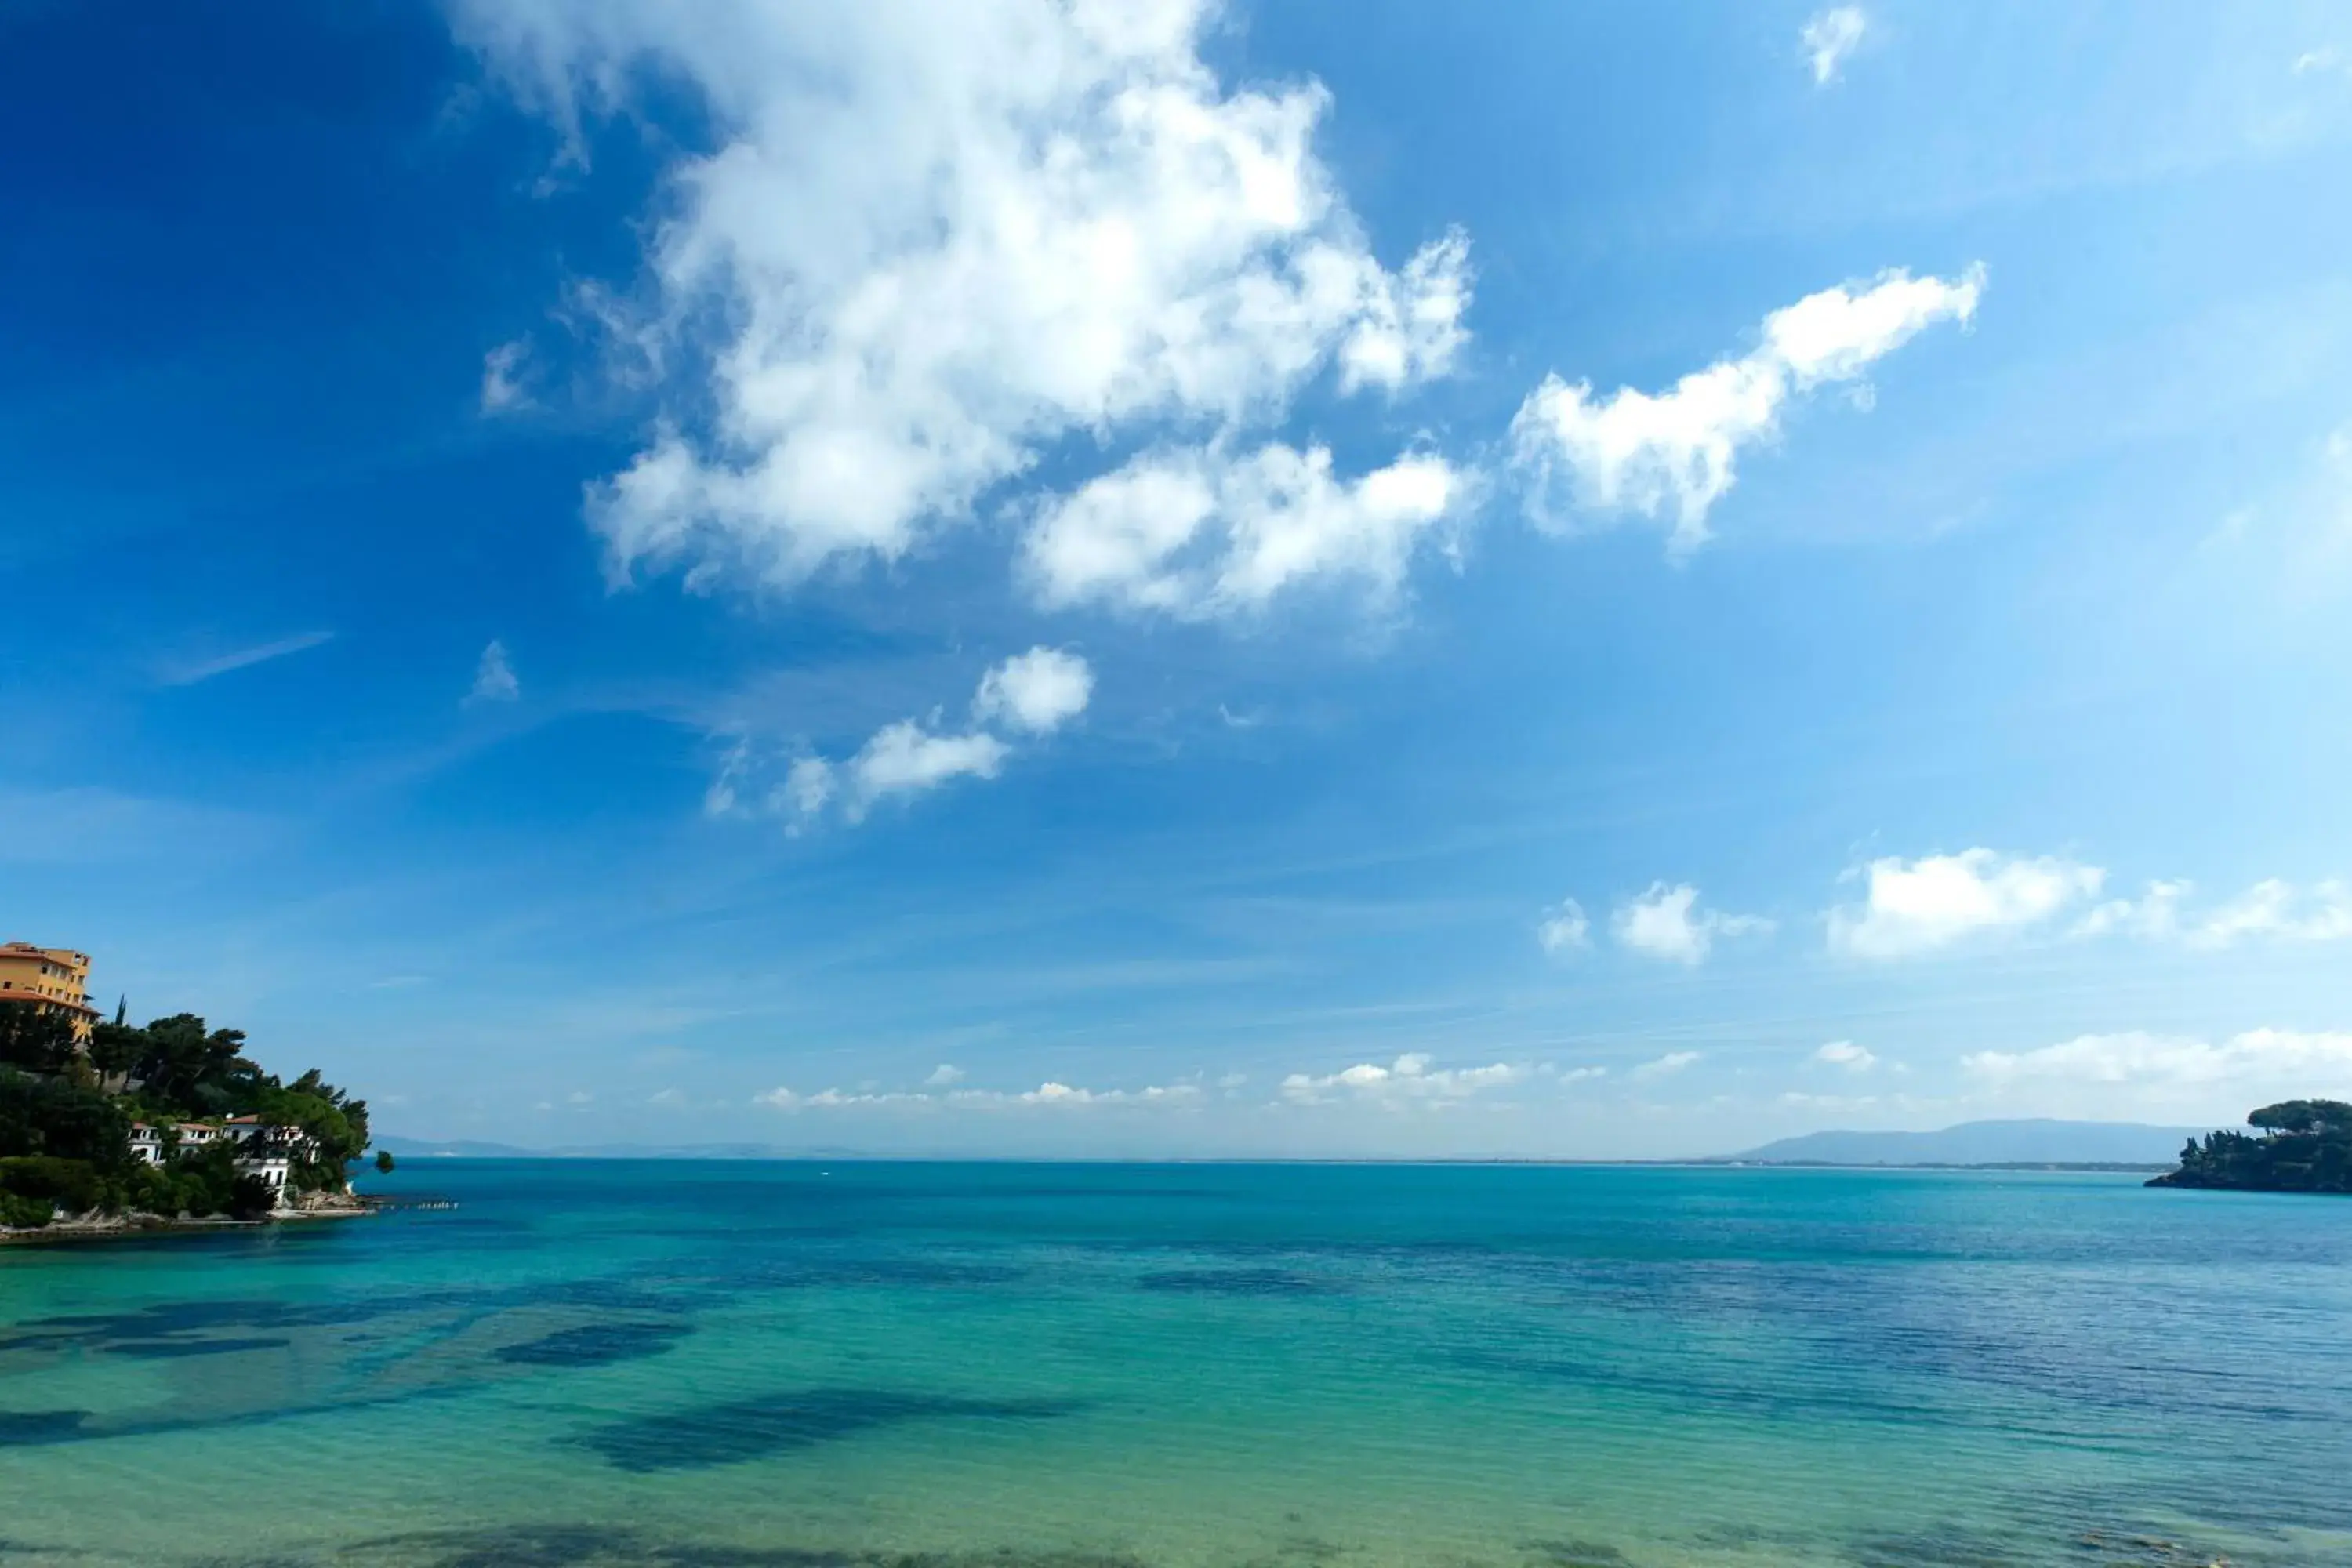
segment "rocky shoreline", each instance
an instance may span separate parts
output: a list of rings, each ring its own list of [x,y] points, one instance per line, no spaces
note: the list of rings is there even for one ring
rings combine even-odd
[[[135,1211],[61,1217],[38,1227],[0,1227],[0,1247],[113,1239],[162,1234],[258,1230],[283,1223],[358,1216],[376,1213],[376,1206],[359,1195],[348,1194],[307,1194],[298,1205],[248,1220],[220,1216],[172,1216]]]

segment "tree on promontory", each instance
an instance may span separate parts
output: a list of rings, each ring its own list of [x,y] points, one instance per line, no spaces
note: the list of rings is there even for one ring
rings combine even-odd
[[[2263,1130],[2262,1137],[2233,1131],[2219,1131],[2185,1145],[2178,1170],[2153,1179],[2149,1185],[2209,1189],[2352,1194],[2352,1103],[2321,1099],[2297,1099],[2258,1108],[2246,1118],[2250,1126]]]

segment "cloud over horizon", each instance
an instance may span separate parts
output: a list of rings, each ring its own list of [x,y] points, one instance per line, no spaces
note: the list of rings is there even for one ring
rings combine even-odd
[[[2139,1031],[2082,1036],[2050,1046],[2014,1053],[1990,1049],[1963,1057],[1963,1069],[1995,1096],[2032,1090],[2038,1103],[2086,1111],[2101,1120],[2116,1120],[2116,1113],[2202,1118],[2220,1125],[2235,1125],[2257,1104],[2284,1098],[2317,1096],[2352,1099],[2352,1033],[2293,1031],[2264,1027],[2242,1032],[2221,1041]]]

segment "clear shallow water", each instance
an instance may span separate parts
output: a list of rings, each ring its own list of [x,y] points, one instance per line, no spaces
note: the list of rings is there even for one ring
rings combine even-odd
[[[461,1207],[225,1236],[0,1252],[0,1563],[646,1564],[672,1568],[1360,1564],[1987,1568],[1999,1564],[2352,1564],[2352,1202],[2145,1191],[2126,1177],[1583,1168],[416,1162],[375,1187],[450,1194]]]

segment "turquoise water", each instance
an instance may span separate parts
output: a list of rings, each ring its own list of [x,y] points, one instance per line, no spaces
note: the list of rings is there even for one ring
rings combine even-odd
[[[0,1563],[667,1564],[668,1568],[1147,1564],[1874,1565],[2352,1563],[2352,1202],[2145,1191],[2126,1177],[1591,1168],[416,1162],[378,1187],[449,1194],[461,1205],[271,1231],[0,1252]]]

